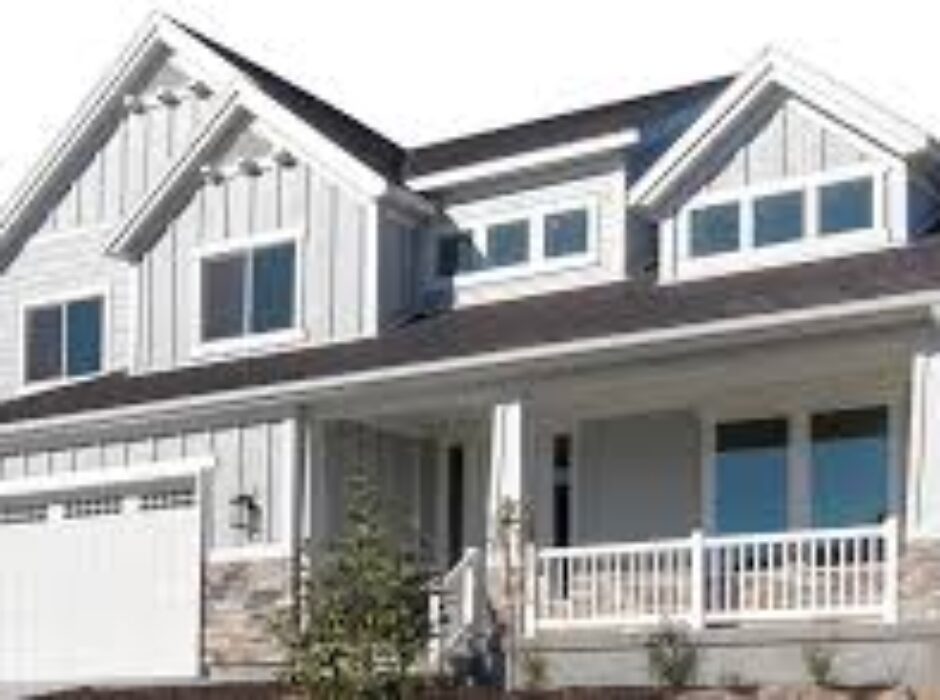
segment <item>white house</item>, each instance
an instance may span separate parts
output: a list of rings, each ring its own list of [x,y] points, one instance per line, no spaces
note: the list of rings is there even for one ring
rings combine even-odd
[[[736,75],[409,150],[206,36],[163,16],[144,26],[9,201],[0,228],[0,683],[220,676],[265,671],[274,661],[267,617],[290,596],[302,543],[322,545],[341,524],[344,479],[365,470],[412,522],[401,533],[431,544],[446,581],[447,623],[436,650],[447,654],[466,640],[501,572],[499,513],[508,501],[532,516],[518,531],[526,593],[521,622],[526,644],[546,655],[555,683],[642,681],[642,635],[665,618],[687,622],[705,652],[707,674],[735,673],[754,680],[791,680],[801,675],[800,650],[823,638],[838,650],[846,680],[937,681],[940,623],[940,296],[940,153],[931,135],[788,55],[768,50]]]

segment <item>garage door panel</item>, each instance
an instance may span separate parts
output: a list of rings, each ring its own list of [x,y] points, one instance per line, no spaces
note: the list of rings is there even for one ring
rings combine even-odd
[[[45,521],[0,525],[0,681],[63,681],[164,676],[183,677],[198,673],[201,544],[199,507],[192,497],[158,508],[147,508],[148,500],[134,493],[95,499],[83,496],[54,502]]]

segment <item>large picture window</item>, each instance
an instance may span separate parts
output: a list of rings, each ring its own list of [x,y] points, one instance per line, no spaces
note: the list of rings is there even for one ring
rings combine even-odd
[[[723,423],[717,425],[715,465],[716,487],[716,528],[719,533],[747,533],[780,531],[787,527],[788,480],[788,423],[784,417]]]
[[[293,241],[226,253],[202,259],[202,341],[213,341],[266,333],[292,328],[295,324],[295,303],[296,291],[295,266],[296,250]]]
[[[888,503],[888,420],[886,407],[874,407],[813,414],[811,425],[811,452],[813,525],[821,527],[836,527],[878,523],[886,516]]]
[[[100,372],[102,368],[103,324],[103,297],[91,297],[67,302],[32,307],[27,309],[25,321],[25,375],[27,383],[90,375]]]

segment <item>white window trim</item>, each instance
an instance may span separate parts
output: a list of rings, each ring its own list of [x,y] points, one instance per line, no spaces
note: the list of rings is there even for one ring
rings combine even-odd
[[[193,305],[190,318],[192,334],[191,356],[196,359],[237,354],[300,342],[305,338],[303,323],[304,314],[303,295],[304,283],[302,275],[304,269],[305,243],[304,230],[298,226],[259,234],[234,238],[226,238],[202,244],[195,249],[193,271]],[[204,263],[209,259],[232,253],[245,253],[258,249],[284,243],[294,243],[294,318],[290,327],[263,333],[250,333],[243,336],[206,341],[202,337],[202,280]]]
[[[93,285],[31,298],[21,304],[19,311],[19,385],[17,393],[28,394],[70,384],[84,382],[103,376],[111,370],[111,345],[110,330],[112,326],[111,311],[111,291],[109,285]],[[99,297],[102,303],[101,318],[100,370],[92,373],[75,376],[65,375],[67,339],[63,338],[63,374],[58,377],[31,381],[28,377],[28,312],[39,308],[58,305],[63,307],[70,303],[94,299]]]
[[[457,224],[451,229],[436,231],[432,237],[431,270],[432,286],[437,289],[453,287],[459,289],[572,270],[596,265],[600,259],[600,239],[601,193],[554,198],[534,204],[503,207],[481,216],[455,217]],[[439,275],[437,258],[441,239],[464,233],[469,234],[475,247],[485,259],[488,251],[488,230],[490,226],[526,220],[529,230],[529,255],[526,261],[494,268],[458,273],[451,277]],[[545,255],[545,216],[583,209],[587,216],[587,246],[585,252],[551,257]]]
[[[700,505],[703,525],[707,533],[717,532],[717,471],[715,434],[718,423],[778,418],[786,420],[788,425],[787,464],[787,530],[812,529],[811,474],[810,451],[812,446],[809,428],[810,417],[814,414],[867,407],[884,406],[887,410],[888,477],[887,490],[888,514],[898,516],[903,513],[903,420],[904,400],[896,391],[876,390],[828,398],[813,393],[796,399],[784,401],[769,401],[765,404],[736,408],[720,408],[703,411],[700,417],[701,439],[700,477],[701,481]]]
[[[678,280],[686,280],[847,254],[882,248],[892,243],[886,201],[889,167],[882,163],[865,162],[804,176],[787,178],[745,187],[703,193],[688,201],[678,213],[675,231],[676,268],[674,277]],[[818,218],[818,192],[820,187],[870,177],[873,185],[872,228],[828,234],[820,234]],[[801,191],[804,196],[804,236],[795,240],[757,248],[753,244],[753,202],[759,197]],[[740,208],[741,246],[736,250],[693,258],[690,252],[691,243],[690,224],[692,213],[704,207],[721,204],[738,204]]]

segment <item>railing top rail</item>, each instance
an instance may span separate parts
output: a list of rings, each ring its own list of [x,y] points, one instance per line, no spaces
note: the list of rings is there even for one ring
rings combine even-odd
[[[479,555],[479,549],[471,547],[466,549],[460,559],[441,579],[444,588],[455,584],[460,581],[460,577],[464,571],[475,566]]]
[[[815,542],[827,540],[844,540],[884,536],[886,532],[885,524],[840,528],[811,529],[773,533],[769,533],[730,535],[710,535],[705,538],[705,548],[717,548],[740,545],[782,543]]]

